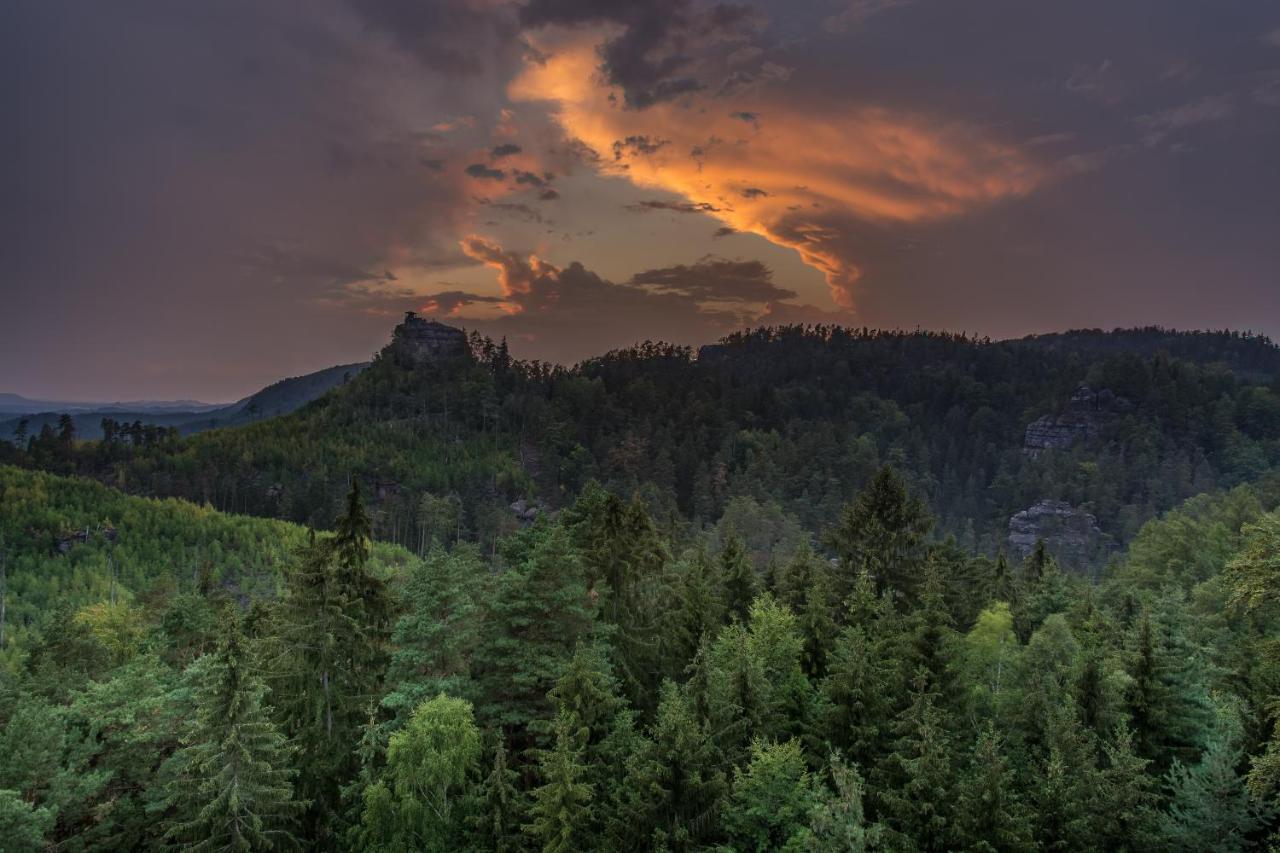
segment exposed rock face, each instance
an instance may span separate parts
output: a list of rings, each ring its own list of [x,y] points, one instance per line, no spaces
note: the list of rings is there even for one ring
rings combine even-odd
[[[1025,559],[1035,548],[1037,542],[1043,540],[1049,552],[1063,567],[1084,572],[1092,571],[1100,566],[1111,552],[1113,544],[1110,538],[1101,531],[1094,516],[1063,501],[1041,500],[1029,508],[1014,515],[1009,522],[1008,545],[1011,557],[1019,561]]]
[[[413,312],[407,312],[404,321],[394,329],[391,350],[411,365],[463,357],[469,352],[465,333],[460,329],[420,317]]]
[[[1079,441],[1088,441],[1096,438],[1102,426],[1110,417],[1131,407],[1128,401],[1116,395],[1108,389],[1094,391],[1083,383],[1074,392],[1065,408],[1058,415],[1045,415],[1027,426],[1024,439],[1024,451],[1034,454],[1044,450],[1067,448]]]

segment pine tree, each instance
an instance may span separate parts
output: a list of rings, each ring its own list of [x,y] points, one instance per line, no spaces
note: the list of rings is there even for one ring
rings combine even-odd
[[[183,738],[183,745],[171,759],[172,779],[166,786],[166,839],[192,850],[263,850],[291,846],[297,841],[291,833],[302,804],[294,797],[292,756],[281,733],[275,728],[263,703],[267,685],[254,674],[238,625],[229,621],[217,652],[199,659],[190,669],[196,695],[196,711]]]
[[[479,715],[486,725],[510,727],[519,738],[533,720],[552,716],[548,693],[578,645],[593,629],[594,606],[584,581],[582,565],[562,525],[546,525],[530,531],[528,553],[500,576],[485,613],[485,625],[472,662]]]
[[[928,852],[949,850],[954,828],[955,802],[955,783],[951,741],[943,723],[943,716],[934,703],[933,696],[926,689],[927,678],[922,674],[917,679],[917,689],[913,703],[899,718],[896,728],[899,735],[892,752],[884,761],[879,775],[883,781],[878,790],[881,815],[891,839],[896,839],[896,845]]]
[[[495,748],[493,767],[483,784],[480,799],[473,822],[477,847],[497,853],[511,853],[522,848],[520,832],[524,814],[523,806],[520,794],[516,787],[517,773],[508,767],[505,746],[500,741]]]
[[[612,823],[611,836],[619,847],[625,849],[647,849],[663,844],[673,850],[696,849],[713,837],[719,806],[727,787],[719,756],[713,744],[707,723],[699,718],[692,702],[675,683],[668,681],[663,684],[655,720],[647,738],[641,742],[627,762],[626,774],[622,784],[621,804]]]
[[[745,622],[760,585],[758,576],[741,540],[730,530],[727,535],[719,557],[719,574],[726,613],[731,617],[735,617],[740,621]]]
[[[567,714],[560,714],[555,725],[555,746],[541,756],[539,774],[543,784],[532,791],[531,821],[524,826],[525,832],[540,845],[544,853],[571,853],[589,846],[582,832],[590,823],[594,791],[590,785],[582,781],[587,769],[582,763],[572,721]]]
[[[909,495],[906,486],[891,466],[886,465],[843,511],[837,523],[827,534],[826,541],[840,559],[841,574],[836,583],[836,596],[846,597],[860,572],[868,572],[875,581],[878,590],[891,589],[913,601],[924,557],[924,536],[933,525],[922,501]]]
[[[1242,757],[1236,732],[1218,730],[1211,738],[1198,764],[1189,767],[1176,760],[1166,777],[1169,805],[1160,822],[1160,838],[1165,849],[1173,851],[1242,851],[1251,847],[1253,834],[1263,825],[1259,808],[1252,800],[1243,778],[1236,772]]]
[[[833,610],[833,587],[829,566],[815,555],[807,542],[800,546],[791,560],[780,572],[777,584],[779,600],[796,614],[805,643],[804,666],[806,675],[814,680],[825,676],[828,652],[837,632]]]
[[[993,724],[989,723],[979,736],[974,748],[970,769],[958,787],[955,842],[958,847],[978,853],[1010,853],[1033,850],[1030,816],[1021,802],[1013,772],[1004,754],[1000,737]]]

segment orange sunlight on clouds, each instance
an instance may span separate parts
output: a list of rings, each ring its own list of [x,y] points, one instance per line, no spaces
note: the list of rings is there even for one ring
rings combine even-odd
[[[797,251],[805,263],[825,274],[835,304],[851,309],[861,271],[848,235],[857,224],[917,223],[954,216],[986,204],[1027,194],[1045,179],[1048,173],[1019,151],[959,122],[939,122],[867,105],[797,103],[776,90],[758,89],[725,99],[700,95],[639,110],[626,110],[597,71],[599,31],[591,36],[580,32],[537,50],[508,89],[511,100],[547,102],[567,137],[580,140],[599,155],[595,165],[603,173],[625,176],[637,186],[676,193],[737,231],[753,233]]]

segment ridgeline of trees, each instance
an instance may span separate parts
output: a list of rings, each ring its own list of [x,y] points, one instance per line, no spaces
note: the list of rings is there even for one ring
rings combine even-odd
[[[1280,825],[1280,646],[1276,645],[1280,576],[1280,490],[1274,478],[1196,497],[1145,527],[1097,586],[1061,570],[1043,548],[1019,564],[970,552],[938,533],[924,502],[892,468],[882,467],[847,504],[761,569],[731,524],[702,532],[653,514],[643,496],[624,497],[589,481],[562,511],[499,538],[493,550],[433,533],[422,557],[371,546],[372,521],[358,486],[350,488],[327,533],[122,495],[92,484],[4,468],[1,501],[10,613],[22,613],[23,631],[9,635],[0,682],[0,834],[6,851],[115,849],[588,850],[996,850],[1264,850]],[[93,578],[78,609],[22,606],[51,577],[110,543],[78,541],[64,554],[55,536],[26,536],[64,517],[71,528],[110,509],[119,564],[83,566]],[[221,538],[228,550],[205,581],[192,583],[179,544]],[[132,535],[166,544],[153,555],[133,550]],[[241,588],[248,576],[279,580]]]
[[[948,334],[885,332],[827,327],[784,327],[737,334],[697,356],[688,348],[651,343],[612,353],[569,369],[512,360],[503,345],[472,337],[472,359],[408,366],[385,353],[351,382],[289,416],[186,438],[120,426],[101,442],[82,442],[56,429],[0,447],[0,461],[93,478],[135,494],[207,502],[219,509],[323,527],[338,513],[352,473],[366,486],[376,537],[422,552],[430,538],[480,540],[488,551],[516,526],[507,504],[521,497],[557,507],[568,504],[593,479],[622,494],[640,493],[654,516],[712,525],[743,499],[812,530],[830,520],[885,462],[893,464],[928,505],[940,531],[956,535],[963,547],[993,556],[1003,544],[1009,516],[1044,498],[1066,500],[1093,513],[1113,540],[1127,543],[1145,522],[1194,495],[1251,481],[1280,462],[1280,351],[1264,338],[1228,333],[1176,333],[1158,329],[1072,333],[1000,343]],[[1099,419],[1094,439],[1035,456],[1021,449],[1027,423],[1062,409],[1079,383],[1110,390],[1130,405]]]

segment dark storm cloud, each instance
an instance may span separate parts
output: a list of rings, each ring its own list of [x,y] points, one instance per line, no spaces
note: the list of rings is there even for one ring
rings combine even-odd
[[[506,157],[521,153],[522,149],[520,145],[512,143],[505,143],[493,147],[490,152],[490,156],[495,159]]]
[[[606,39],[600,47],[601,68],[609,82],[621,89],[626,107],[640,109],[706,89],[716,77],[724,78],[723,65],[733,50],[749,43],[766,23],[756,8],[748,3],[698,3],[693,0],[654,0],[638,3],[616,2],[612,0],[533,0],[521,9],[521,20],[528,28],[549,25],[613,24],[621,28],[620,34]]]
[[[712,258],[692,264],[653,269],[635,274],[628,282],[635,287],[642,287],[657,293],[675,293],[701,301],[768,302],[796,298],[797,292],[775,285],[771,269],[759,261],[740,261]]]
[[[664,211],[685,214],[711,214],[717,212],[721,209],[709,203],[674,202],[661,200],[642,200],[625,206],[627,210],[638,213],[642,213],[654,211]]]
[[[470,176],[477,179],[492,180],[500,181],[505,180],[506,174],[504,170],[490,167],[482,163],[474,163],[467,166],[464,171]]]

